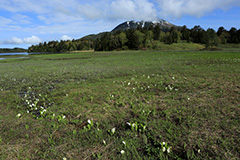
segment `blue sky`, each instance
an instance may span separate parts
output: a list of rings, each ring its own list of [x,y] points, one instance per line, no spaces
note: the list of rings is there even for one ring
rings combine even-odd
[[[89,34],[96,34],[105,31],[110,31],[117,25],[128,20],[155,20],[158,18],[162,18],[176,25],[180,26],[185,25],[189,28],[199,25],[205,29],[209,28],[213,28],[216,30],[222,26],[229,30],[231,27],[240,28],[240,0],[171,0],[89,0],[0,0],[0,48],[6,48],[21,47],[26,48],[34,44],[45,41],[58,40],[77,39]]]

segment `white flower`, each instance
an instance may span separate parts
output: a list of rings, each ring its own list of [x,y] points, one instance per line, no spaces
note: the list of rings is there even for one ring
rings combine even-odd
[[[169,152],[170,154],[171,148],[170,146],[167,150],[168,154]]]
[[[130,126],[131,126],[131,123],[127,122],[125,123]]]
[[[121,142],[125,145],[126,145],[126,142],[124,141]]]
[[[163,142],[162,141],[162,145],[165,145],[167,143]]]
[[[27,112],[28,113],[30,113],[28,109]]]
[[[198,153],[200,153],[200,149],[198,149]]]
[[[190,98],[187,98],[188,101],[190,101]]]
[[[94,123],[93,122],[93,119],[91,117],[91,121],[89,118],[87,122],[90,124]]]
[[[64,114],[62,118],[65,119],[66,117]]]
[[[150,79],[150,76],[148,76],[148,79]]]
[[[53,115],[54,116],[55,116],[54,112]]]
[[[66,94],[66,98],[67,97],[70,95]]]
[[[173,81],[175,78],[176,77],[172,77]]]
[[[21,116],[20,112],[19,114],[16,115],[17,118],[20,118]]]
[[[66,156],[65,158],[64,156],[63,160],[67,160]]]
[[[132,83],[128,82],[128,86],[129,85]]]
[[[123,150],[121,150],[120,153],[123,154],[126,152]]]
[[[164,153],[166,150],[166,148],[164,146],[162,150]]]
[[[112,128],[111,132],[114,134],[116,130],[115,128]]]
[[[106,141],[104,140],[103,139],[103,144],[106,145]]]
[[[136,125],[137,124],[133,123],[132,126],[135,127]]]

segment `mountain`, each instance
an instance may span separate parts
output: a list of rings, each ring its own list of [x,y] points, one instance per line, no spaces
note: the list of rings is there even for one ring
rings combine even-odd
[[[162,19],[160,19],[156,21],[127,21],[121,24],[120,24],[111,31],[112,32],[120,31],[124,31],[130,29],[135,29],[139,27],[142,28],[146,27],[147,28],[151,26],[155,27],[155,26],[159,25],[161,30],[164,31],[168,31],[173,27],[178,27]],[[108,32],[101,32],[103,33],[87,35],[87,36],[81,38],[81,40],[96,40],[96,39],[101,37],[104,34]]]
[[[158,25],[160,26],[160,28],[164,31],[170,30],[170,28],[176,26],[162,19],[160,19],[156,21],[136,21],[138,22],[132,21],[127,21],[119,25],[112,30],[112,32],[118,31],[122,31],[130,29],[135,29],[139,27],[142,28],[148,27],[152,25],[154,27]]]

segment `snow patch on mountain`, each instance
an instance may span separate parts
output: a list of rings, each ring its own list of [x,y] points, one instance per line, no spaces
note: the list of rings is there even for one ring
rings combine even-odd
[[[158,19],[160,20],[152,21],[127,21],[119,25],[112,30],[113,32],[117,31],[121,30],[119,31],[127,30],[132,28],[135,29],[139,27],[143,28],[146,27],[152,26],[154,27],[158,25],[159,25],[162,30],[169,30],[171,27],[176,26],[162,19]]]

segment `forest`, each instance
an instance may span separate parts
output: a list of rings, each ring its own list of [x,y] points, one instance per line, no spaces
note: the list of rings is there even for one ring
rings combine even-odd
[[[151,49],[159,49],[156,44],[162,43],[170,45],[174,43],[195,43],[204,44],[206,48],[216,47],[220,44],[224,44],[228,43],[239,44],[240,42],[240,30],[233,27],[229,30],[227,30],[223,27],[219,27],[217,31],[211,28],[205,30],[199,25],[195,26],[191,29],[189,29],[185,26],[181,27],[173,27],[167,31],[162,31],[160,26],[159,25],[155,26],[151,26],[147,28],[143,28],[139,27],[136,29],[132,29],[114,32],[106,32],[91,36],[92,35],[76,40],[60,41],[52,41],[41,43],[37,45],[33,45],[28,48],[28,52],[51,52],[57,53],[69,51],[93,50],[98,51],[124,50],[135,50],[144,49],[142,50]]]

